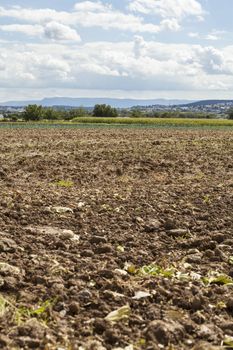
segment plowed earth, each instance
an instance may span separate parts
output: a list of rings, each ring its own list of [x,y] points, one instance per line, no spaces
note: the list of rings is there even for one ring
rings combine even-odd
[[[233,324],[233,224],[232,220],[233,174],[233,135],[230,131],[121,129],[49,130],[1,130],[0,141],[0,349],[88,349],[96,350],[125,349],[189,349],[202,350],[227,348],[232,350]]]

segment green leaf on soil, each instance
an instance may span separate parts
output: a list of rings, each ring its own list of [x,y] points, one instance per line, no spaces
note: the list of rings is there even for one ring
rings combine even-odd
[[[140,338],[138,342],[138,345],[143,346],[147,345],[146,344],[146,339],[142,338]]]
[[[233,285],[233,279],[230,277],[224,274],[219,275],[210,277],[204,277],[203,280],[204,284],[208,285],[212,284],[227,285]]]
[[[137,270],[134,264],[129,263],[125,263],[124,270],[125,270],[129,273],[132,274],[136,274],[137,272]]]
[[[203,201],[205,204],[210,204],[211,202],[210,196],[209,195],[205,195],[207,196],[204,196]]]
[[[174,270],[172,269],[164,269],[157,265],[153,264],[149,265],[145,265],[138,270],[138,274],[144,276],[148,275],[153,276],[160,276],[168,278],[170,278],[174,276]]]
[[[32,311],[31,312],[32,315],[41,315],[45,313],[48,309],[49,308],[54,304],[54,300],[48,299],[50,300],[47,300],[43,303],[36,309]]]
[[[131,312],[130,306],[128,305],[126,305],[122,307],[109,313],[105,318],[107,321],[114,322],[120,321],[120,320],[128,318]]]
[[[233,265],[233,256],[230,256],[228,261],[229,263],[229,264]]]
[[[217,303],[216,306],[218,309],[223,310],[221,309],[226,309],[227,307],[225,302],[221,301]]]
[[[119,245],[118,245],[116,249],[118,250],[116,251],[123,253],[125,250],[123,246]]]
[[[65,187],[67,188],[75,186],[73,185],[75,184],[71,181],[65,180],[61,180],[54,183],[56,184],[56,185],[60,187]]]
[[[7,302],[5,298],[1,295],[0,296],[0,317],[3,317],[6,311]]]
[[[233,337],[228,337],[224,339],[223,344],[225,346],[227,346],[227,348],[233,348]]]
[[[54,299],[49,299],[44,302],[34,309],[25,307],[25,306],[17,308],[15,314],[15,319],[17,323],[17,324],[21,324],[21,323],[26,321],[26,320],[31,318],[36,317],[41,320],[48,321],[48,312],[49,308],[53,306],[55,303],[57,299],[56,298]]]

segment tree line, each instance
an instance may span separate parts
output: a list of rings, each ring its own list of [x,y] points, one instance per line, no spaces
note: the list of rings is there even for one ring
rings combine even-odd
[[[4,114],[4,119],[7,120],[18,121],[16,120],[33,121],[37,121],[46,120],[50,121],[63,120],[69,121],[77,118],[86,117],[101,117],[112,118],[121,117],[144,118],[146,117],[151,118],[204,118],[211,119],[217,117],[213,114],[203,113],[199,112],[187,111],[149,111],[143,110],[137,107],[129,109],[117,109],[105,104],[96,104],[92,110],[86,109],[81,107],[77,108],[72,108],[68,109],[62,108],[42,107],[41,105],[31,104],[25,107],[23,113],[16,112],[8,114]],[[233,108],[230,108],[227,112],[228,119],[233,120]]]

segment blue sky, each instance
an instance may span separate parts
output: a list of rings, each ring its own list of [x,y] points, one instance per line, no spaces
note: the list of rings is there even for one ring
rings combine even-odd
[[[0,100],[40,98],[50,96],[96,96],[121,97],[201,99],[210,98],[233,98],[233,24],[232,20],[233,0],[100,0],[94,1],[48,0],[0,0]]]

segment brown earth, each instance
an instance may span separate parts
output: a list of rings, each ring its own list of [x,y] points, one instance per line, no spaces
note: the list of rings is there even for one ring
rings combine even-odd
[[[233,333],[233,219],[232,215],[233,179],[233,134],[229,131],[134,129],[92,129],[0,130],[0,349],[15,349],[73,350],[136,349],[190,349],[201,350],[222,349],[221,345],[228,344],[227,349],[232,349]],[[106,315],[121,308],[114,321]]]

